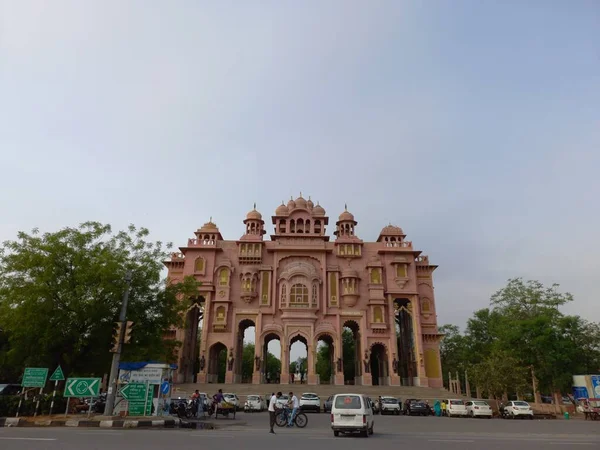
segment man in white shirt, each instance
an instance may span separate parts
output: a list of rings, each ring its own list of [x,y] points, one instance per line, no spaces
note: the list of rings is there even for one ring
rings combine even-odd
[[[281,397],[282,393],[281,392],[277,392],[277,394],[272,395],[269,404],[268,408],[270,420],[270,432],[271,434],[275,434],[274,429],[276,414],[275,406],[278,398]]]
[[[292,409],[292,411],[289,418],[288,427],[292,427],[294,422],[295,417],[299,408],[299,403],[298,398],[292,393],[294,392],[289,392],[289,396],[290,400],[289,400],[288,404]]]

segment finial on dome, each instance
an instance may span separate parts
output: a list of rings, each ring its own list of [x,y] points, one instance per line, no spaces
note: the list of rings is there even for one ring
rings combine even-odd
[[[253,206],[255,211],[256,209],[256,202],[255,201]]]
[[[345,209],[347,212],[347,203],[345,203]]]
[[[213,223],[212,222],[212,216],[210,216],[209,222]]]

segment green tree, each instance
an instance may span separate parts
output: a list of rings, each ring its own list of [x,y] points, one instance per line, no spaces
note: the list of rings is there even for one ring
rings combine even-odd
[[[276,357],[271,353],[267,351],[266,369],[265,373],[268,377],[271,382],[273,382],[278,379],[281,373],[281,363],[280,359]]]
[[[439,332],[444,335],[440,345],[440,356],[442,365],[444,382],[448,383],[448,373],[451,372],[453,376],[457,372],[462,374],[468,366],[468,352],[467,343],[465,337],[460,333],[460,329],[456,325],[447,324],[439,327]]]
[[[255,363],[254,359],[255,355],[255,345],[251,343],[244,343],[243,349],[242,366],[242,378],[243,382],[251,382],[253,373],[254,371]]]
[[[343,364],[344,378],[346,381],[350,381],[354,382],[355,378],[355,365],[356,361],[355,354],[355,347],[354,336],[351,330],[344,328],[342,332],[342,344]]]
[[[113,326],[119,315],[122,295],[125,288],[125,273],[130,270],[133,275],[129,298],[128,319],[135,322],[131,344],[125,345],[123,360],[156,360],[173,361],[177,341],[163,339],[164,333],[172,327],[181,325],[181,311],[184,306],[180,300],[197,291],[197,283],[190,277],[179,283],[168,284],[161,279],[167,247],[160,242],[148,242],[148,229],[130,226],[127,230],[112,234],[110,226],[89,221],[76,228],[66,228],[56,232],[40,234],[37,229],[29,233],[19,232],[17,240],[5,242],[0,249],[0,328],[5,330],[8,340],[1,363],[20,372],[24,366],[53,367],[60,363],[68,375],[105,374],[110,366]]]
[[[329,345],[320,345],[317,350],[316,373],[318,374],[321,383],[329,383],[332,375],[332,369],[330,361],[330,349]]]

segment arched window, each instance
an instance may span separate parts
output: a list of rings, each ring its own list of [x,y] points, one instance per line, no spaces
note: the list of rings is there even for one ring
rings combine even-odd
[[[376,306],[373,311],[374,313],[374,322],[377,323],[383,323],[383,316],[382,309],[380,306]]]
[[[225,307],[221,306],[219,306],[216,310],[216,318],[217,322],[225,322]]]
[[[222,286],[227,286],[229,283],[229,269],[225,268],[221,268],[219,272],[219,285]]]
[[[204,272],[205,263],[204,258],[200,257],[198,257],[195,262],[195,271],[198,272]]]
[[[310,227],[311,224],[310,220],[306,220],[305,225],[305,233],[309,233],[311,232]]]
[[[380,268],[373,268],[371,272],[371,283],[374,284],[381,284]]]
[[[431,305],[429,299],[425,298],[421,300],[421,309],[422,313],[426,313],[427,314],[431,313]]]
[[[304,221],[302,218],[298,218],[296,222],[296,232],[299,233],[304,233]]]
[[[314,229],[316,234],[321,234],[321,221],[319,220],[315,220],[314,225]]]
[[[406,278],[407,276],[407,268],[405,264],[397,264],[396,267],[396,276],[399,278]]]
[[[305,285],[301,284],[294,284],[291,288],[290,304],[300,306],[308,305],[309,301],[309,296],[308,289]]]
[[[317,305],[317,299],[318,287],[317,283],[313,283],[312,288],[312,305],[315,306]]]
[[[292,219],[290,221],[290,228],[289,232],[291,233],[295,233],[296,229],[295,228],[295,221],[296,220]]]

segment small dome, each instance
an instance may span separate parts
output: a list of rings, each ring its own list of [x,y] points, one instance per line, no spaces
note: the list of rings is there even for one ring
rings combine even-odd
[[[284,216],[289,214],[289,210],[288,207],[286,207],[282,200],[282,204],[277,207],[275,212],[276,216]]]
[[[216,224],[212,221],[212,217],[209,221],[209,222],[206,223],[199,229],[204,231],[211,230],[218,230],[218,228]]]
[[[287,204],[287,208],[290,210],[296,208],[296,204],[292,198],[291,197]]]
[[[262,215],[255,209],[254,209],[248,213],[246,217],[247,220],[262,220]]]
[[[313,216],[323,216],[327,213],[326,212],[322,206],[319,206],[321,205],[317,203],[317,205],[313,208],[312,213]]]
[[[307,209],[308,207],[307,201],[301,195],[295,200],[295,204],[297,208]]]
[[[353,214],[352,214],[346,210],[339,216],[339,221],[353,221],[355,220]]]
[[[381,236],[404,236],[404,234],[403,230],[399,227],[390,224],[382,229],[380,235]]]
[[[307,205],[310,210],[312,210],[314,208],[314,204],[310,198],[310,196],[308,202],[307,200]]]

